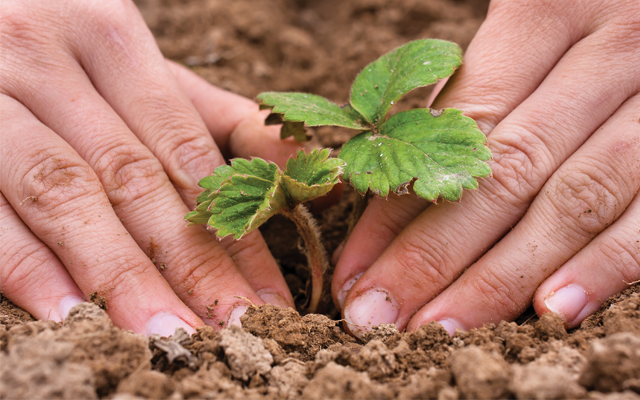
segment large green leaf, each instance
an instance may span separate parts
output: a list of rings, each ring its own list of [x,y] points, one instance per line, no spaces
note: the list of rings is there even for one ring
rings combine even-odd
[[[316,149],[307,155],[303,151],[299,151],[295,158],[288,159],[283,178],[283,182],[291,199],[296,203],[301,203],[327,194],[339,180],[341,174],[345,165],[343,160],[335,158],[328,158],[330,152],[329,148],[320,150]]]
[[[283,211],[289,211],[298,204],[326,194],[338,182],[344,163],[341,159],[328,158],[330,150],[326,149],[320,150],[316,149],[307,155],[303,151],[299,151],[296,156],[288,161],[285,174],[274,163],[270,163],[258,158],[251,160],[233,159],[231,165],[218,167],[211,176],[206,177],[199,182],[200,186],[206,189],[198,198],[196,209],[185,216],[191,225],[198,224],[206,224],[217,230],[217,236],[222,238],[232,234],[236,240],[257,228],[272,216]]]
[[[338,126],[360,130],[367,129],[366,123],[362,121],[362,117],[349,106],[341,107],[320,96],[311,94],[301,93],[288,93],[266,92],[258,95],[257,98],[260,102],[262,108],[271,108],[273,113],[282,114],[283,121],[294,121],[304,122],[305,126]]]
[[[453,74],[455,70],[462,62],[462,51],[455,43],[434,39],[424,39],[410,42],[386,54],[370,64],[357,76],[351,90],[350,102],[354,109],[366,119],[372,125],[379,126],[384,120],[386,114],[392,105],[408,92],[414,89],[432,84]]]
[[[365,132],[354,137],[342,148],[340,156],[347,163],[344,176],[361,194],[370,189],[376,194],[386,197],[391,189],[398,194],[405,194],[411,181],[416,179],[413,189],[418,196],[434,201],[440,196],[448,200],[454,201],[460,198],[463,188],[470,189],[477,188],[477,180],[473,177],[485,177],[490,175],[491,171],[486,161],[491,158],[491,153],[484,144],[486,139],[473,120],[462,115],[460,110],[448,109],[441,112],[425,109],[416,109],[394,115],[380,127],[379,133]]]

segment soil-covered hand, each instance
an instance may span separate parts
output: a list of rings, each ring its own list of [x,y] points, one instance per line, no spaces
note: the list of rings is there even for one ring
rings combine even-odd
[[[574,327],[601,306],[602,302],[640,278],[640,200],[637,196],[640,177],[640,3],[628,0],[566,1],[528,0],[493,0],[486,21],[467,50],[465,63],[437,99],[433,108],[456,107],[479,122],[493,154],[493,177],[481,181],[479,190],[465,193],[461,201],[433,206],[415,196],[391,196],[386,200],[376,199],[369,205],[340,255],[333,281],[333,295],[354,333],[381,323],[394,323],[401,329],[413,330],[430,321],[439,321],[451,334],[458,328],[465,330],[490,322],[514,319],[533,302],[538,314],[553,312],[561,316],[568,327]]]
[[[256,304],[267,302],[282,306],[294,305],[286,284],[258,231],[239,242],[226,241],[220,244],[200,226],[188,227],[184,219],[200,190],[196,183],[226,161],[222,154],[255,155],[283,164],[299,147],[293,142],[280,142],[278,129],[263,128],[265,114],[251,101],[213,87],[184,68],[165,61],[132,1],[83,1],[45,2],[8,0],[0,5],[0,241],[0,292],[39,319],[62,320],[72,306],[94,295],[103,297],[115,324],[141,333],[171,335],[178,326],[189,330],[204,323],[220,326],[236,321],[246,308],[240,296]]]

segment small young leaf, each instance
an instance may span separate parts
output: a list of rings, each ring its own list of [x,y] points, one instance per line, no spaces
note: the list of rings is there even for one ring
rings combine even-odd
[[[320,96],[303,93],[288,93],[267,92],[259,94],[257,98],[260,102],[262,108],[272,108],[272,113],[283,114],[283,121],[291,121],[304,122],[304,126],[338,126],[360,130],[367,129],[367,125],[362,121],[362,117],[350,107],[341,107]]]
[[[462,51],[455,43],[434,39],[424,39],[410,42],[386,54],[370,64],[357,76],[351,90],[350,102],[354,109],[372,125],[379,126],[383,122],[386,114],[392,105],[408,92],[419,87],[427,86],[451,75],[462,62]]]
[[[418,196],[434,201],[440,196],[453,202],[460,198],[463,188],[470,189],[477,188],[477,181],[473,178],[490,176],[490,167],[484,162],[492,158],[489,149],[484,145],[486,138],[471,118],[464,117],[460,110],[448,109],[440,113],[426,109],[415,109],[394,115],[380,127],[379,133],[365,132],[354,137],[342,148],[340,156],[347,164],[344,176],[360,193],[365,193],[368,189],[386,198],[390,189],[399,194],[405,194],[411,181],[416,178],[413,189]]]
[[[335,158],[328,158],[331,150],[327,149],[320,150],[316,149],[307,155],[301,150],[297,153],[296,157],[288,160],[283,177],[283,183],[291,199],[295,203],[300,203],[325,195],[339,182],[339,178],[345,165],[343,160]]]
[[[242,159],[234,159],[231,166],[223,166],[216,169],[213,176],[218,176],[218,172],[222,167],[224,175],[228,177],[221,184],[210,196],[212,200],[208,212],[211,214],[207,225],[217,229],[217,236],[222,238],[232,234],[236,240],[254,230],[273,215],[281,211],[288,203],[287,196],[281,185],[281,173],[276,164],[270,163],[258,158],[249,161]]]
[[[233,159],[231,166],[222,166],[217,168],[212,175],[201,180],[199,185],[207,189],[198,198],[198,204],[195,210],[187,214],[186,218],[191,225],[200,224],[207,224],[217,230],[217,236],[222,238],[232,234],[236,240],[257,228],[274,214],[289,211],[298,204],[326,194],[338,182],[344,163],[341,159],[328,158],[330,150],[326,149],[320,150],[316,149],[307,155],[301,150],[296,156],[288,161],[285,174],[274,164],[255,157],[252,161],[241,159]]]

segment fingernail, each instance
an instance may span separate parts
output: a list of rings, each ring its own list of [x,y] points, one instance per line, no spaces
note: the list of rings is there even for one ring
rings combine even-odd
[[[235,325],[242,326],[240,319],[241,316],[245,314],[248,308],[247,306],[236,306],[232,311],[228,319],[227,326]]]
[[[182,328],[190,335],[196,332],[195,329],[188,324],[183,320],[175,315],[165,312],[161,312],[156,314],[147,322],[145,332],[148,337],[155,334],[165,337],[168,337],[174,335],[177,328]]]
[[[292,307],[283,297],[269,289],[261,290],[257,292],[258,295],[265,303],[277,306],[281,308],[290,308]]]
[[[357,274],[346,282],[343,286],[338,293],[338,300],[340,309],[343,309],[345,299],[349,291],[353,286],[358,279],[364,274],[362,273],[358,273],[360,274]]]
[[[445,318],[438,321],[437,322],[442,325],[445,330],[447,331],[450,336],[454,335],[457,329],[459,329],[463,331],[465,330],[463,326],[459,322],[454,319],[450,318]]]
[[[588,303],[588,296],[586,292],[580,285],[571,284],[550,293],[544,301],[547,308],[552,312],[562,318],[566,325],[570,325],[578,316]]]
[[[398,307],[395,302],[386,290],[376,289],[372,289],[355,298],[346,308],[344,312],[345,319],[349,325],[349,328],[354,335],[361,337],[362,333],[369,330],[374,326],[384,323],[386,324],[395,323],[398,316]]]
[[[85,300],[76,295],[68,295],[61,300],[58,307],[59,312],[62,320],[66,319],[71,309],[75,306],[84,302]]]

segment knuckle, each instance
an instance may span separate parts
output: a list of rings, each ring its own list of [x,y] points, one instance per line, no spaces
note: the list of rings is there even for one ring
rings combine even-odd
[[[579,234],[590,237],[599,232],[618,218],[625,207],[622,194],[625,190],[620,188],[613,177],[617,175],[615,171],[602,165],[598,166],[594,159],[589,162],[576,162],[571,168],[562,168],[556,172],[555,177],[550,182],[549,188],[545,192],[554,208],[564,217],[569,218],[567,223]]]
[[[0,15],[0,36],[8,39],[13,38],[30,37],[30,28],[32,25],[32,19],[27,15],[25,7],[19,2],[10,2],[7,4],[3,4],[3,11]]]
[[[35,29],[33,17],[30,16],[25,7],[21,2],[10,2],[7,4],[2,4],[2,13],[0,13],[0,48],[8,50],[15,54],[28,55],[32,56],[35,50],[42,46],[43,38],[37,33],[39,29]],[[0,65],[5,63],[5,56],[0,59]]]
[[[210,289],[212,281],[216,288],[233,287],[235,274],[231,273],[234,266],[230,261],[226,252],[219,245],[204,254],[195,255],[191,254],[184,254],[184,257],[179,258],[184,266],[173,278],[176,279],[177,287],[186,293],[191,289],[201,286],[205,289]],[[189,251],[192,253],[193,249]]]
[[[637,55],[637,49],[640,42],[640,7],[637,3],[632,6],[627,6],[627,10],[614,20],[617,29],[613,30],[614,37],[606,44],[609,46],[614,46],[614,49],[617,48],[622,51],[630,51]],[[633,12],[628,11],[629,8],[635,8]]]
[[[422,287],[446,287],[451,281],[453,277],[448,274],[447,265],[453,265],[449,261],[443,250],[439,250],[447,247],[438,245],[434,246],[429,245],[423,236],[415,234],[398,241],[397,244],[395,258],[398,262],[400,268],[396,270],[402,274],[404,279],[408,279],[417,286]],[[434,238],[433,244],[437,243]]]
[[[224,246],[224,242],[222,243],[232,260],[236,261],[240,259],[255,260],[259,259],[268,254],[265,243],[261,239],[258,232],[253,232],[240,240],[235,240],[231,241],[228,245]]]
[[[55,215],[51,211],[60,208],[72,212],[75,202],[79,199],[103,194],[102,187],[92,169],[80,157],[68,154],[45,151],[34,154],[33,167],[27,170],[21,180],[23,184],[23,195],[47,215]]]
[[[205,171],[208,175],[217,165],[221,165],[224,161],[215,147],[212,139],[204,126],[195,118],[191,118],[188,110],[176,110],[179,106],[174,102],[154,100],[153,104],[144,105],[144,109],[155,110],[175,110],[171,112],[153,112],[148,114],[139,128],[139,132],[152,132],[157,141],[152,149],[154,154],[165,163],[166,167],[172,170],[179,169],[190,166],[189,170]]]
[[[121,205],[125,202],[129,203],[137,200],[152,193],[167,183],[168,179],[157,159],[147,150],[137,145],[118,145],[107,150],[98,162],[97,170],[108,197],[113,205]]]
[[[126,17],[128,7],[127,6],[128,2],[124,0],[114,1],[98,1],[76,0],[74,6],[76,9],[76,14],[89,19],[97,24],[97,26],[111,26],[121,24]]]
[[[611,265],[614,266],[617,271],[621,276],[623,281],[630,282],[637,280],[640,273],[640,242],[636,241],[624,241],[619,238],[611,237],[606,240],[598,241],[596,249],[604,256],[611,261]]]
[[[493,156],[492,169],[494,186],[492,191],[504,202],[508,204],[525,204],[529,203],[544,179],[544,172],[540,170],[539,166],[550,164],[546,155],[547,149],[543,142],[532,132],[525,130],[521,133],[510,133],[490,138]]]
[[[54,259],[50,251],[42,245],[21,243],[14,243],[14,245],[6,249],[7,252],[12,254],[7,258],[2,260],[3,265],[0,269],[0,289],[6,294],[18,292],[31,285],[38,279],[32,274],[41,266],[52,262]]]
[[[483,298],[482,303],[489,309],[495,311],[496,315],[504,316],[510,314],[513,310],[518,308],[518,298],[523,297],[521,292],[524,288],[520,287],[521,290],[512,290],[512,288],[518,287],[516,283],[512,282],[507,279],[508,274],[504,273],[498,273],[501,271],[487,271],[478,274],[468,281],[471,286],[471,290],[480,294]]]
[[[155,272],[149,259],[136,257],[130,254],[118,257],[114,257],[106,263],[97,263],[92,266],[87,264],[86,268],[92,268],[95,275],[91,282],[94,290],[100,292],[108,290],[111,300],[119,296],[127,296],[129,295],[132,282],[143,286]]]

